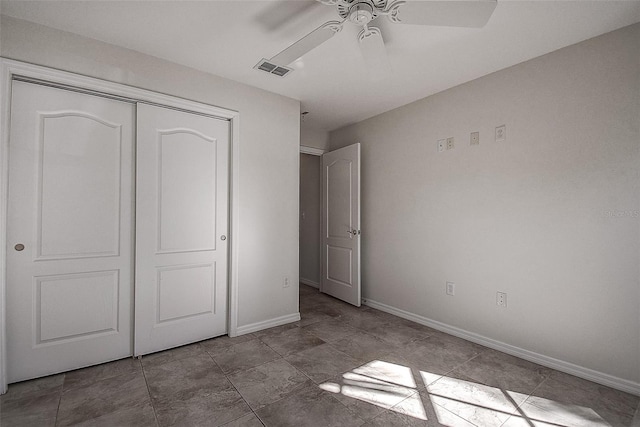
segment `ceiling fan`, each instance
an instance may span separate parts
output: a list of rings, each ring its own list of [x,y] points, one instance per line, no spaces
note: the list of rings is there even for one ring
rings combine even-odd
[[[366,64],[372,70],[385,73],[383,69],[388,68],[388,62],[381,30],[369,23],[382,16],[386,16],[391,23],[405,24],[480,28],[485,26],[497,5],[497,0],[364,0],[315,0],[326,5],[335,6],[340,20],[328,21],[268,60],[263,60],[254,67],[283,77],[293,70],[287,66],[331,38],[341,31],[346,22],[363,27],[357,37]]]

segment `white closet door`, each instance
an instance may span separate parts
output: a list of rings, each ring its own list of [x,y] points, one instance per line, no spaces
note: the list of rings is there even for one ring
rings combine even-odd
[[[14,382],[100,363],[132,355],[132,176],[135,106],[124,102],[23,82],[14,82],[12,88],[7,239],[7,356],[8,382]]]
[[[229,121],[138,103],[137,126],[136,249],[135,333],[134,354],[141,355],[224,334],[227,329],[228,177],[229,143]]]

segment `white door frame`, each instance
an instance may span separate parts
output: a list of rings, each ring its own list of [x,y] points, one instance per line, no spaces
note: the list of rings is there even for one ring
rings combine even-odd
[[[300,154],[306,154],[318,157],[320,158],[319,166],[320,174],[320,181],[319,191],[320,199],[320,212],[318,228],[318,234],[320,243],[319,260],[318,258],[319,271],[321,274],[323,268],[322,261],[322,217],[323,213],[322,204],[322,161],[321,156],[327,152],[326,150],[300,145]],[[320,276],[318,284],[319,287],[319,291],[322,291],[322,276]]]
[[[191,112],[203,114],[229,120],[231,124],[231,140],[229,180],[229,242],[230,246],[228,283],[229,291],[228,316],[228,334],[233,337],[237,335],[238,323],[238,274],[239,198],[239,142],[239,112],[121,84],[4,58],[0,58],[0,97],[1,101],[0,138],[0,395],[7,391],[6,358],[6,238],[8,182],[8,157],[11,92],[11,83],[15,76],[70,88],[100,93],[130,100],[136,102],[143,102]]]

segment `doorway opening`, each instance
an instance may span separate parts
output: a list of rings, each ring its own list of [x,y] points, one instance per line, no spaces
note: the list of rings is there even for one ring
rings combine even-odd
[[[300,152],[300,190],[299,235],[299,251],[300,283],[320,290],[321,278],[320,274],[321,264],[320,242],[321,232],[321,197],[322,193],[321,180],[321,154],[311,154]]]

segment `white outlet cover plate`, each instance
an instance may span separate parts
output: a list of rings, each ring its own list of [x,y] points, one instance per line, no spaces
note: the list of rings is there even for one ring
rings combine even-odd
[[[496,295],[496,305],[498,305],[500,307],[507,307],[507,294],[503,292],[497,292]]]
[[[446,294],[452,296],[456,295],[455,294],[455,284],[452,282],[446,282]]]
[[[506,125],[502,125],[495,128],[495,141],[497,142],[501,142],[506,140]]]
[[[445,139],[441,139],[437,141],[437,148],[438,152],[442,152],[445,151],[446,147],[446,141]]]
[[[479,132],[474,132],[470,134],[470,145],[479,145]]]

